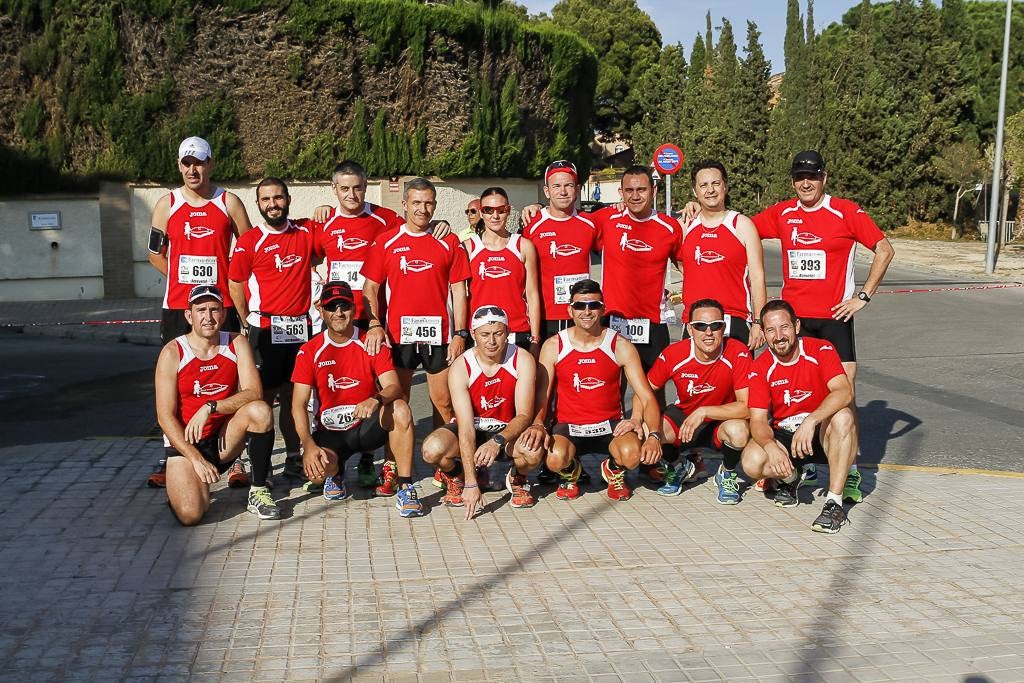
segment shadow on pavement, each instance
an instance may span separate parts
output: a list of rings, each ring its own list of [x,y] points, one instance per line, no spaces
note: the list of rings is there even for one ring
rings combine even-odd
[[[886,400],[873,400],[858,409],[860,424],[860,437],[859,442],[861,450],[860,463],[877,464],[884,460],[889,442],[902,437],[923,424],[922,420],[906,412],[890,407]]]

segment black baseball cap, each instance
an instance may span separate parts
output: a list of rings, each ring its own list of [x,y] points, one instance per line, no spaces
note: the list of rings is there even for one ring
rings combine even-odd
[[[222,303],[223,303],[223,297],[218,287],[214,285],[201,284],[193,287],[190,292],[188,302],[190,305],[195,303],[199,300],[205,298],[213,298]]]
[[[799,153],[794,157],[791,169],[791,176],[804,175],[820,175],[825,173],[825,161],[819,152],[812,150],[807,150]]]
[[[332,281],[324,284],[320,297],[320,303],[325,306],[335,302],[345,302],[350,304],[354,304],[354,296],[351,287],[347,282],[341,281]]]

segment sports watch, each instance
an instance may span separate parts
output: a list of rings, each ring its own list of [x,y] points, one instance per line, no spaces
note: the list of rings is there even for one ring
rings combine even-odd
[[[470,332],[465,329],[455,330],[454,334],[460,337],[464,340],[468,340],[470,337]]]
[[[507,440],[502,434],[496,434],[491,437],[490,441],[491,440],[498,444],[500,448],[504,448],[507,444]]]
[[[857,294],[858,298],[866,303],[870,303],[871,299],[871,297],[867,295],[867,293],[863,291],[862,291]]]

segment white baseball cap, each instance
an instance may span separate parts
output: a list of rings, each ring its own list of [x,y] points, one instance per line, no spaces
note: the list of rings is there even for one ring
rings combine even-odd
[[[508,325],[508,319],[506,314],[501,308],[491,305],[480,306],[472,315],[471,330],[475,330],[485,325],[492,323],[500,323]]]
[[[202,138],[193,136],[185,139],[180,143],[178,150],[178,157],[179,161],[186,157],[193,157],[201,161],[204,161],[212,157],[212,151],[208,142]]]

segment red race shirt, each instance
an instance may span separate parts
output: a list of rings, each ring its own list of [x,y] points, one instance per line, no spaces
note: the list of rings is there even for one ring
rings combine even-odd
[[[798,317],[832,318],[832,307],[853,296],[855,291],[854,270],[854,257],[858,243],[872,249],[886,236],[857,204],[847,200],[825,195],[820,206],[812,210],[805,209],[796,198],[773,205],[752,218],[762,239],[779,239],[782,245],[783,269],[783,283],[781,297],[792,304]]]
[[[682,246],[682,257],[679,261],[683,273],[682,292],[683,316],[684,322],[688,322],[689,308],[693,302],[707,298],[716,299],[723,305],[727,314],[749,321],[751,317],[751,302],[747,255],[746,249],[737,232],[736,223],[740,214],[730,210],[720,224],[712,227],[703,226],[698,216],[685,228]]]
[[[187,425],[196,412],[208,401],[219,401],[234,395],[238,389],[238,379],[237,362],[234,345],[234,335],[227,332],[220,332],[219,345],[213,358],[206,360],[201,360],[196,356],[188,342],[187,335],[182,335],[174,340],[178,347],[179,361],[177,372],[177,382],[179,401],[179,416],[183,425]],[[212,413],[204,425],[201,435],[203,439],[218,433],[221,427],[231,416],[217,413]]]
[[[211,199],[197,206],[189,205],[180,188],[170,192],[171,202],[166,230],[168,245],[166,254],[168,268],[163,308],[173,310],[188,309],[188,295],[193,287],[200,284],[215,284],[224,294],[228,292],[229,257],[234,229],[226,207],[226,192],[220,188],[215,188]],[[229,298],[224,305],[232,306]]]
[[[480,237],[476,235],[471,236],[464,244],[468,253],[472,277],[469,288],[470,299],[469,308],[471,313],[481,306],[492,305],[502,308],[508,316],[510,332],[529,335],[530,329],[525,298],[526,270],[520,246],[521,236],[513,233],[504,249],[493,250],[484,246]]]
[[[661,302],[663,298],[668,262],[681,258],[682,230],[676,220],[664,214],[652,213],[647,219],[638,219],[626,210],[617,213],[613,207],[592,215],[597,225],[603,263],[602,288],[608,313],[627,318],[645,318],[654,323],[661,323]]]
[[[554,218],[545,207],[523,231],[523,236],[534,244],[538,253],[538,257],[543,305],[543,319],[551,321],[571,319],[566,307],[569,301],[569,287],[576,281],[590,278],[590,253],[597,249],[597,230],[591,218],[575,213],[567,218]]]
[[[749,397],[748,403],[751,409],[770,409],[773,427],[790,416],[815,411],[829,393],[828,382],[835,377],[845,374],[839,356],[830,342],[810,337],[797,338],[798,352],[795,358],[788,363],[781,363],[770,350],[761,354],[753,363],[750,374]]]
[[[328,281],[346,281],[357,294],[362,291],[364,279],[360,271],[373,243],[379,235],[402,224],[402,220],[395,211],[366,202],[361,214],[357,216],[342,215],[336,208],[333,216],[319,229],[314,230],[314,240],[318,256],[324,257]],[[356,308],[355,319],[366,319],[366,313],[361,293],[355,297]]]
[[[608,328],[598,348],[585,352],[577,350],[570,342],[569,329],[558,332],[558,355],[555,365],[556,422],[577,425],[587,425],[622,418],[623,412],[620,394],[620,381],[622,370],[615,359],[615,348],[619,335]]]
[[[702,406],[719,406],[734,402],[736,398],[736,391],[747,388],[751,362],[749,351],[745,345],[735,340],[726,338],[720,354],[717,358],[707,362],[700,361],[695,354],[691,338],[670,344],[658,357],[647,375],[652,386],[659,389],[672,380],[679,396],[675,404],[687,415]]]
[[[496,372],[492,375],[486,375],[473,348],[461,356],[467,368],[469,393],[473,404],[475,429],[488,432],[499,432],[516,416],[515,403],[515,393],[518,376],[517,364],[518,358],[518,347],[508,343],[505,355]]]
[[[332,341],[327,332],[323,332],[301,346],[297,355],[291,381],[313,387],[319,403],[316,419],[318,427],[335,431],[343,431],[353,428],[362,421],[352,419],[355,406],[378,392],[378,376],[394,369],[390,347],[382,346],[378,353],[372,356],[367,352],[362,342],[354,338],[342,344]]]
[[[412,233],[404,223],[398,228],[381,235],[374,244],[361,272],[365,278],[385,286],[387,307],[386,326],[393,343],[424,343],[434,345],[447,344],[451,339],[451,311],[449,305],[450,285],[471,278],[467,256],[455,235],[450,234],[440,241],[427,232]]]
[[[305,316],[311,307],[310,271],[314,254],[313,233],[317,224],[303,219],[298,221],[290,221],[282,230],[274,230],[262,225],[255,226],[238,239],[230,266],[229,276],[232,281],[244,283],[250,313],[248,319],[249,324],[265,328],[270,326],[270,316]]]

